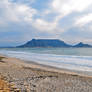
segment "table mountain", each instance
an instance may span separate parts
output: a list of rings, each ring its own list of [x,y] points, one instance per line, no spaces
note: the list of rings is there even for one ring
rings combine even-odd
[[[29,41],[26,43],[22,45],[18,46],[19,47],[70,47],[72,46],[68,44],[63,41],[56,39],[31,39],[33,40]]]
[[[82,47],[92,47],[92,46],[88,44],[83,44],[85,43],[81,42],[73,46],[68,44],[61,40],[57,39],[33,39],[31,40],[26,43],[22,45],[16,47],[23,47],[21,48],[26,47],[77,47],[75,48]]]

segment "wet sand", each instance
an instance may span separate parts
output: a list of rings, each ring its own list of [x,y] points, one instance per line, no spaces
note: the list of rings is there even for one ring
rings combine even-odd
[[[30,63],[26,63],[22,60],[14,58],[4,57],[4,59],[3,57],[1,61],[0,59],[0,75],[4,76],[3,77],[4,82],[5,81],[7,81],[8,84],[13,85],[12,88],[18,89],[22,91],[19,92],[92,92],[92,77],[91,75],[89,76],[82,73],[81,75],[81,72],[79,73],[72,71],[69,70],[69,71],[65,69],[58,69],[56,68],[43,65],[31,62]],[[7,92],[12,92],[10,91],[4,91]]]

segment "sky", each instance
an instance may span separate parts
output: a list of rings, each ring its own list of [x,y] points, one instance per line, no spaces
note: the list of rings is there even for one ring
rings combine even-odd
[[[79,42],[83,42],[85,43],[92,44],[92,0],[52,0],[0,0],[0,46],[16,46],[24,43],[34,38],[39,39],[59,39],[71,44],[75,44]]]

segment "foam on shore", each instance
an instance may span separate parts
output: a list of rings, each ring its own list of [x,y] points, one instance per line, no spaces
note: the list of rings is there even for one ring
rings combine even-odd
[[[60,55],[50,54],[46,54],[32,53],[20,51],[11,51],[1,50],[0,53],[4,55],[6,55],[10,57],[14,57],[27,61],[29,61],[29,64],[31,60],[32,61],[42,64],[51,66],[59,68],[64,68],[72,70],[84,71],[88,72],[86,71],[91,72],[92,72],[92,56],[80,56],[66,55]]]

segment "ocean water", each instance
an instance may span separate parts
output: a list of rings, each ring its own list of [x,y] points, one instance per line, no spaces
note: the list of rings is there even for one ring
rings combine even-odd
[[[6,55],[6,56],[19,58],[29,62],[31,61],[46,65],[53,66],[59,68],[63,68],[73,70],[83,71],[87,71],[92,72],[92,48],[0,48],[0,54]]]

